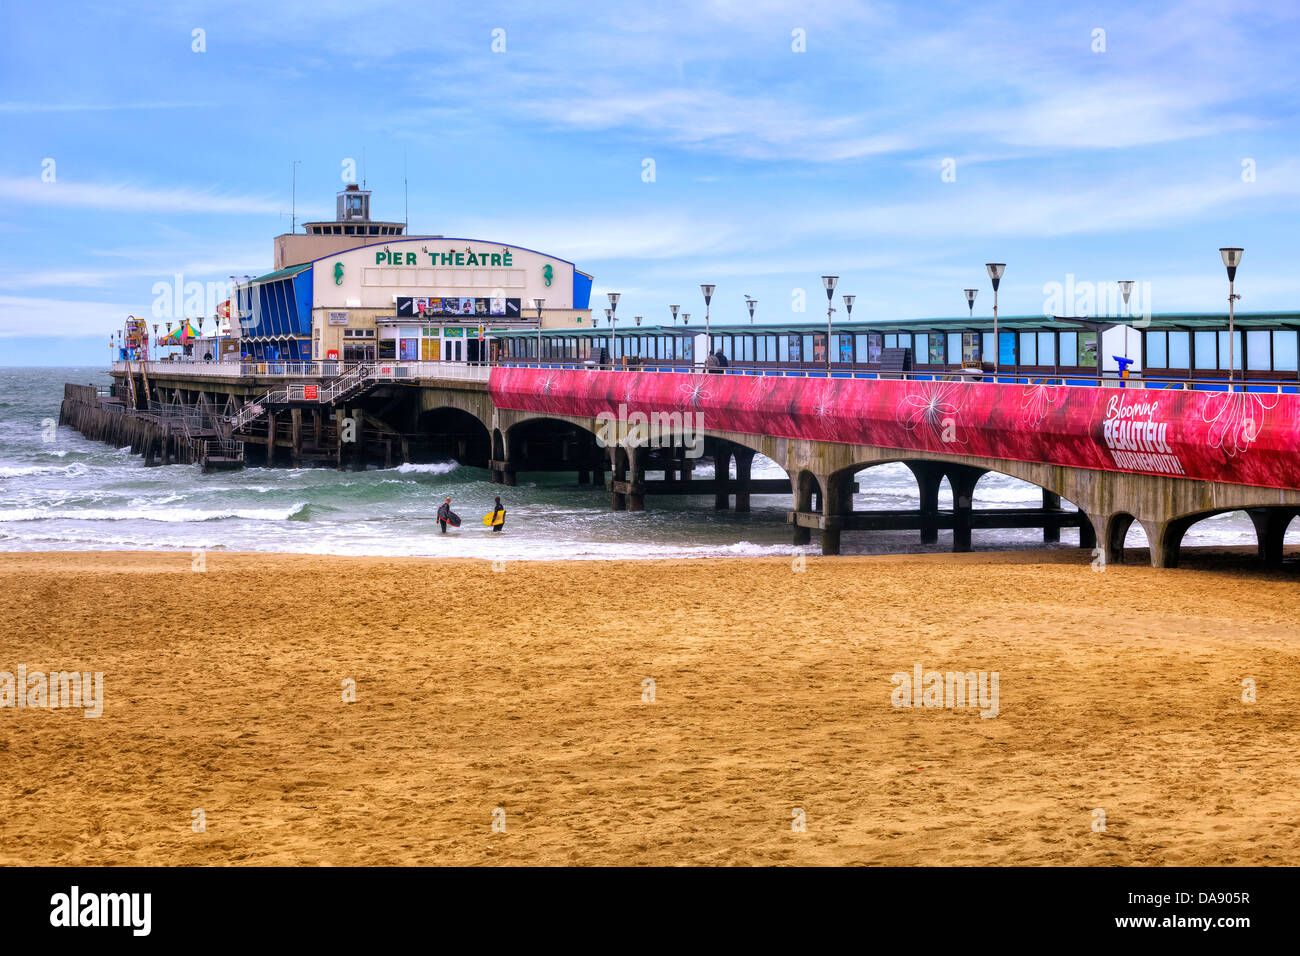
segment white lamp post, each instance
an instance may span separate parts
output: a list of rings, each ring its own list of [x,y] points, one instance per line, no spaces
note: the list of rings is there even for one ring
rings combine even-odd
[[[545,300],[544,298],[534,298],[533,303],[537,311],[538,322],[537,339],[537,349],[538,353],[537,360],[540,368],[542,353],[542,311]]]
[[[1242,247],[1224,247],[1220,249],[1223,262],[1227,270],[1229,281],[1229,361],[1228,380],[1230,392],[1234,390],[1233,386],[1235,366],[1235,338],[1234,334],[1235,312],[1235,301],[1240,299],[1240,295],[1234,293],[1234,287],[1236,271],[1242,259],[1243,251]]]
[[[968,304],[969,314],[973,318],[973,308],[978,289],[969,288],[964,290],[965,296]]]
[[[715,285],[711,284],[701,284],[701,289],[706,305],[706,341],[708,350],[712,353],[712,346],[710,328],[710,307],[711,299],[715,289]]]
[[[611,292],[607,294],[610,305],[609,313],[611,324],[612,347],[611,361],[617,365],[617,344],[616,321],[616,309],[621,293]]]
[[[1132,288],[1134,284],[1134,280],[1121,280],[1117,282],[1123,298],[1125,316],[1131,316],[1129,305]],[[1124,358],[1128,359],[1128,336],[1129,326],[1125,324],[1124,329],[1125,340],[1124,345]]]
[[[757,300],[747,295],[745,297],[749,316],[752,326],[754,318],[754,313]]]
[[[1005,270],[1005,263],[987,263],[986,267],[991,280],[994,293],[994,304],[993,308],[994,328],[994,375],[998,373],[999,369],[1000,349],[1000,340],[998,326],[998,289]]]
[[[680,305],[670,305],[669,308],[671,313],[673,326],[675,326],[679,312]]]
[[[828,375],[830,374],[831,360],[832,316],[834,310],[832,303],[834,291],[838,280],[838,276],[824,275],[822,279],[827,296],[828,304],[828,333],[826,347],[826,364]]]

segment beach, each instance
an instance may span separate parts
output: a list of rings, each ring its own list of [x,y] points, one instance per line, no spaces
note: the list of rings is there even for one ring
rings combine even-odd
[[[8,865],[776,864],[959,865],[1300,865],[1300,760],[1295,723],[1300,690],[1300,612],[1294,566],[1277,572],[1189,557],[1177,571],[1128,564],[1095,570],[1088,550],[990,554],[560,562],[442,560],[207,552],[36,552],[0,554],[0,670],[103,672],[103,715],[87,719],[79,709],[0,708],[0,863]],[[996,715],[986,706],[898,706],[896,675],[917,671],[997,673]]]

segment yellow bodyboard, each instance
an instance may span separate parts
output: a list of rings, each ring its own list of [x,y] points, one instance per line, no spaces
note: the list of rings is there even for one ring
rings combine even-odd
[[[491,513],[483,517],[483,524],[486,526],[493,526],[503,524],[505,517],[505,511],[495,513],[496,521],[493,520],[495,514]]]

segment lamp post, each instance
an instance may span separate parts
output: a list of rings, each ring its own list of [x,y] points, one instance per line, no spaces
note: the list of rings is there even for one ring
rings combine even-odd
[[[832,315],[834,311],[832,303],[834,292],[839,276],[825,275],[821,277],[826,291],[828,303],[828,331],[826,347],[826,365],[828,377],[830,373],[831,357]]]
[[[683,313],[682,316],[684,327],[689,324],[690,313]]]
[[[973,308],[978,289],[968,288],[964,290],[964,291],[968,306],[970,316],[973,317]]]
[[[993,308],[994,328],[994,375],[998,373],[999,369],[1000,349],[1000,342],[998,326],[998,289],[1005,270],[1005,263],[987,263],[986,267],[991,280],[994,293],[994,304]]]
[[[755,307],[757,300],[747,295],[745,297],[751,324],[753,324]]]
[[[538,322],[537,337],[537,350],[538,354],[537,359],[540,368],[542,353],[542,311],[545,300],[544,298],[534,298],[533,303],[537,311]]]
[[[612,343],[611,362],[617,366],[617,343],[616,320],[616,309],[621,293],[611,292],[607,294],[610,305],[609,313],[611,324],[611,341]]]
[[[712,284],[701,284],[701,289],[706,305],[706,342],[707,352],[711,354],[713,350],[711,338],[710,313],[710,305],[712,296],[716,287]]]
[[[846,321],[850,321],[853,306],[856,296],[854,295],[841,295],[846,309]]]
[[[1131,313],[1129,309],[1129,305],[1132,288],[1134,284],[1134,280],[1118,280],[1118,284],[1123,300],[1125,317],[1131,317]],[[1129,326],[1125,324],[1124,331],[1125,338],[1124,347],[1124,358],[1128,360],[1128,336]]]
[[[669,306],[670,311],[672,318],[672,322],[674,326],[677,320],[680,306],[675,304]]]
[[[1219,250],[1229,278],[1229,355],[1228,386],[1230,392],[1234,390],[1235,350],[1234,322],[1235,318],[1235,301],[1240,300],[1240,295],[1234,293],[1234,287],[1236,271],[1242,259],[1243,251],[1242,247],[1224,247]]]

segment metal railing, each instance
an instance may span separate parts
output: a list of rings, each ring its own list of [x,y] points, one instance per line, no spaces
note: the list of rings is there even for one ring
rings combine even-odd
[[[550,370],[621,371],[656,373],[719,374],[823,379],[828,377],[850,379],[922,381],[966,381],[991,384],[1038,384],[1124,388],[1227,391],[1229,384],[1226,378],[1178,378],[1139,375],[1121,379],[1117,373],[1105,372],[1100,376],[1067,373],[983,372],[974,369],[939,371],[915,371],[899,372],[850,368],[796,368],[730,365],[724,368],[707,367],[702,364],[648,359],[640,365],[603,364],[579,359],[558,359],[539,362],[535,360],[505,360],[497,363],[497,367],[517,367]],[[1237,379],[1231,384],[1236,391],[1300,392],[1300,380]]]
[[[242,461],[244,456],[244,442],[237,440],[208,439],[203,441],[202,456],[206,459],[216,458]]]

